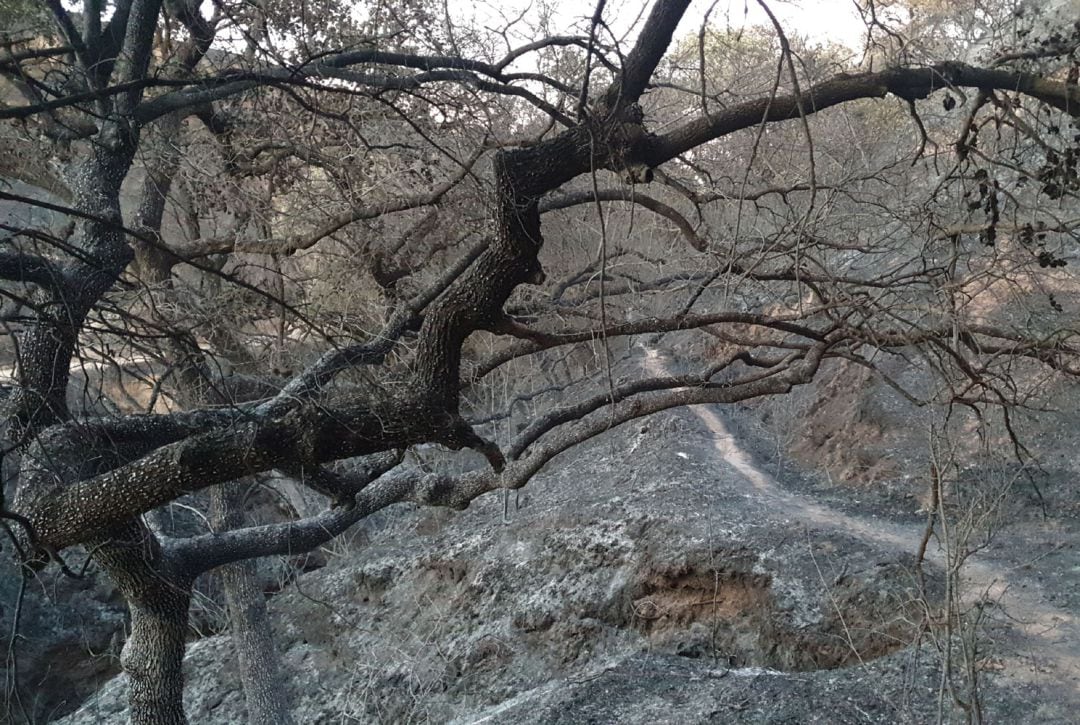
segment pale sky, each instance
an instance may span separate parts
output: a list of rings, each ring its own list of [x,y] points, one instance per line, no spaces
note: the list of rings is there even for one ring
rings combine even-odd
[[[535,30],[544,16],[548,18],[547,34],[586,34],[597,0],[447,0],[447,8],[455,24],[461,27],[482,27],[498,32],[517,20],[506,37],[516,47],[536,39]],[[765,0],[788,35],[799,35],[813,42],[832,42],[846,45],[854,50],[862,49],[865,28],[855,3],[866,0]],[[713,27],[737,29],[750,26],[771,27],[771,22],[757,0],[693,0],[676,33],[676,38],[696,34],[707,12],[712,8],[709,19]],[[604,13],[604,20],[625,47],[629,47],[655,0],[608,0]],[[391,4],[394,0],[352,0],[353,14],[361,14],[377,3]],[[205,16],[213,14],[213,0],[203,0],[201,7]],[[242,43],[242,39],[226,32],[219,37],[226,42]],[[288,47],[291,43],[285,38],[279,38],[280,47]],[[79,0],[62,0],[74,9]]]
[[[855,47],[860,46],[865,32],[865,26],[853,0],[806,0],[787,2],[771,0],[768,5],[780,21],[786,32],[795,33],[819,42],[832,41]],[[769,20],[757,2],[745,3],[721,0],[713,14],[726,10],[732,26],[744,22],[767,25]],[[705,10],[700,10],[698,15],[703,15]]]
[[[854,49],[861,48],[865,28],[854,0],[766,0],[787,34],[798,34],[813,41],[842,43]],[[595,7],[595,0],[481,0],[477,3],[466,0],[450,0],[451,13],[459,20],[478,22],[489,27],[502,26],[511,19],[522,17],[529,26],[547,9],[553,17],[551,31],[564,33],[578,23],[580,30],[586,29]],[[769,19],[756,0],[694,0],[677,30],[677,36],[696,33],[711,4],[710,24],[720,27],[771,26]],[[608,0],[603,17],[617,35],[625,35],[635,24],[640,25],[653,0]]]

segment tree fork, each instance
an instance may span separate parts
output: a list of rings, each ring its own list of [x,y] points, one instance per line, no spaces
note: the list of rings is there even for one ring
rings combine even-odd
[[[93,557],[109,574],[126,600],[131,614],[131,631],[121,653],[121,666],[129,678],[129,712],[131,725],[186,725],[183,703],[184,680],[182,666],[184,656],[193,576],[164,552],[156,536],[140,522],[125,525],[110,538],[96,543]]]

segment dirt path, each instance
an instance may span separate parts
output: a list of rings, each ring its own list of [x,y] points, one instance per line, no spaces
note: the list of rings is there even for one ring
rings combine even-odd
[[[1018,565],[998,562],[985,555],[975,555],[963,567],[964,587],[974,597],[984,595],[997,603],[999,619],[1008,623],[1008,641],[994,641],[993,656],[1000,658],[1008,678],[1027,684],[1052,688],[1056,694],[1080,705],[1080,623],[1076,614],[1049,604],[1048,594],[1037,580]],[[839,531],[871,543],[915,553],[924,534],[924,526],[852,515],[821,503],[806,495],[786,490],[769,474],[756,466],[751,457],[731,434],[713,406],[699,405],[688,408],[713,435],[714,447],[720,457],[740,474],[735,480],[778,516],[807,524],[819,529]],[[670,375],[659,353],[646,349],[645,367],[652,375]],[[927,559],[938,566],[945,567],[948,559],[935,538],[927,547]]]

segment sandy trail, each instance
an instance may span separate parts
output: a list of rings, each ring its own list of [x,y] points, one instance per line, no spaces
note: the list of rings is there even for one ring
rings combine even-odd
[[[1042,687],[1051,686],[1080,705],[1080,622],[1075,614],[1048,604],[1047,593],[1035,579],[1015,565],[1004,564],[975,555],[964,564],[962,575],[966,591],[973,597],[985,595],[996,602],[1013,635],[1014,642],[995,642],[993,654],[1002,659],[1008,678]],[[766,504],[772,514],[809,525],[820,530],[833,530],[868,542],[915,553],[924,533],[923,526],[852,515],[823,504],[806,495],[786,490],[769,474],[756,466],[751,457],[731,434],[713,406],[697,405],[688,408],[713,435],[713,445],[720,457],[740,474],[737,485],[746,486],[746,492]],[[671,375],[658,352],[647,348],[644,366],[651,375]],[[934,538],[927,547],[927,560],[941,567],[947,566],[947,556]]]

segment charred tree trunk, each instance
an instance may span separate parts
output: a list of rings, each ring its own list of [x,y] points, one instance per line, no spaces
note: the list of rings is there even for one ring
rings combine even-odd
[[[81,259],[67,270],[67,279],[52,289],[36,293],[34,301],[39,311],[34,322],[18,335],[19,386],[9,401],[5,416],[11,423],[10,437],[23,446],[36,432],[69,418],[67,399],[70,365],[86,315],[119,278],[133,256],[124,240],[120,202],[120,186],[132,162],[136,139],[130,137],[121,141],[118,149],[98,148],[90,158],[74,166],[68,176],[68,183],[74,195],[74,207],[84,214],[79,220],[77,245],[83,253]]]
[[[129,712],[131,725],[183,725],[186,721],[183,705],[184,678],[182,669],[192,585],[192,576],[166,555],[156,537],[141,523],[127,526],[108,541],[98,542],[94,558],[108,572],[127,602],[131,615],[131,633],[122,650],[121,666],[129,678]]]
[[[130,722],[134,725],[180,725],[186,722],[183,706],[183,678],[182,667],[188,614],[187,610],[189,593],[159,590],[149,597],[150,592],[143,592],[143,601],[128,599],[132,620],[131,635],[124,647],[121,662],[130,682],[129,701]]]
[[[239,672],[248,710],[248,722],[252,725],[291,725],[293,721],[287,690],[280,666],[264,594],[257,581],[255,561],[249,559],[222,567],[220,571],[228,610],[229,628],[240,667]],[[243,523],[243,484],[236,483],[213,489],[211,493],[211,521],[217,527],[226,530],[240,527]]]
[[[223,567],[221,574],[229,617],[230,632],[240,666],[240,675],[251,722],[272,725],[289,725],[292,721],[263,593],[256,580],[256,564],[251,560]],[[179,159],[177,137],[180,132],[180,117],[175,114],[163,118],[153,133],[157,143],[147,163],[147,177],[134,218],[135,227],[145,238],[135,242],[136,263],[144,279],[154,285],[168,285],[176,258],[170,255],[163,243],[160,230],[166,202]],[[215,385],[194,342],[175,338],[168,346],[180,383],[175,398],[188,408],[208,403],[221,404],[229,403]],[[241,484],[228,484],[211,490],[211,519],[215,528],[223,531],[243,524]],[[159,316],[160,310],[150,309],[147,314]],[[164,319],[163,324],[169,328],[173,320]],[[135,699],[130,705],[135,712]]]

